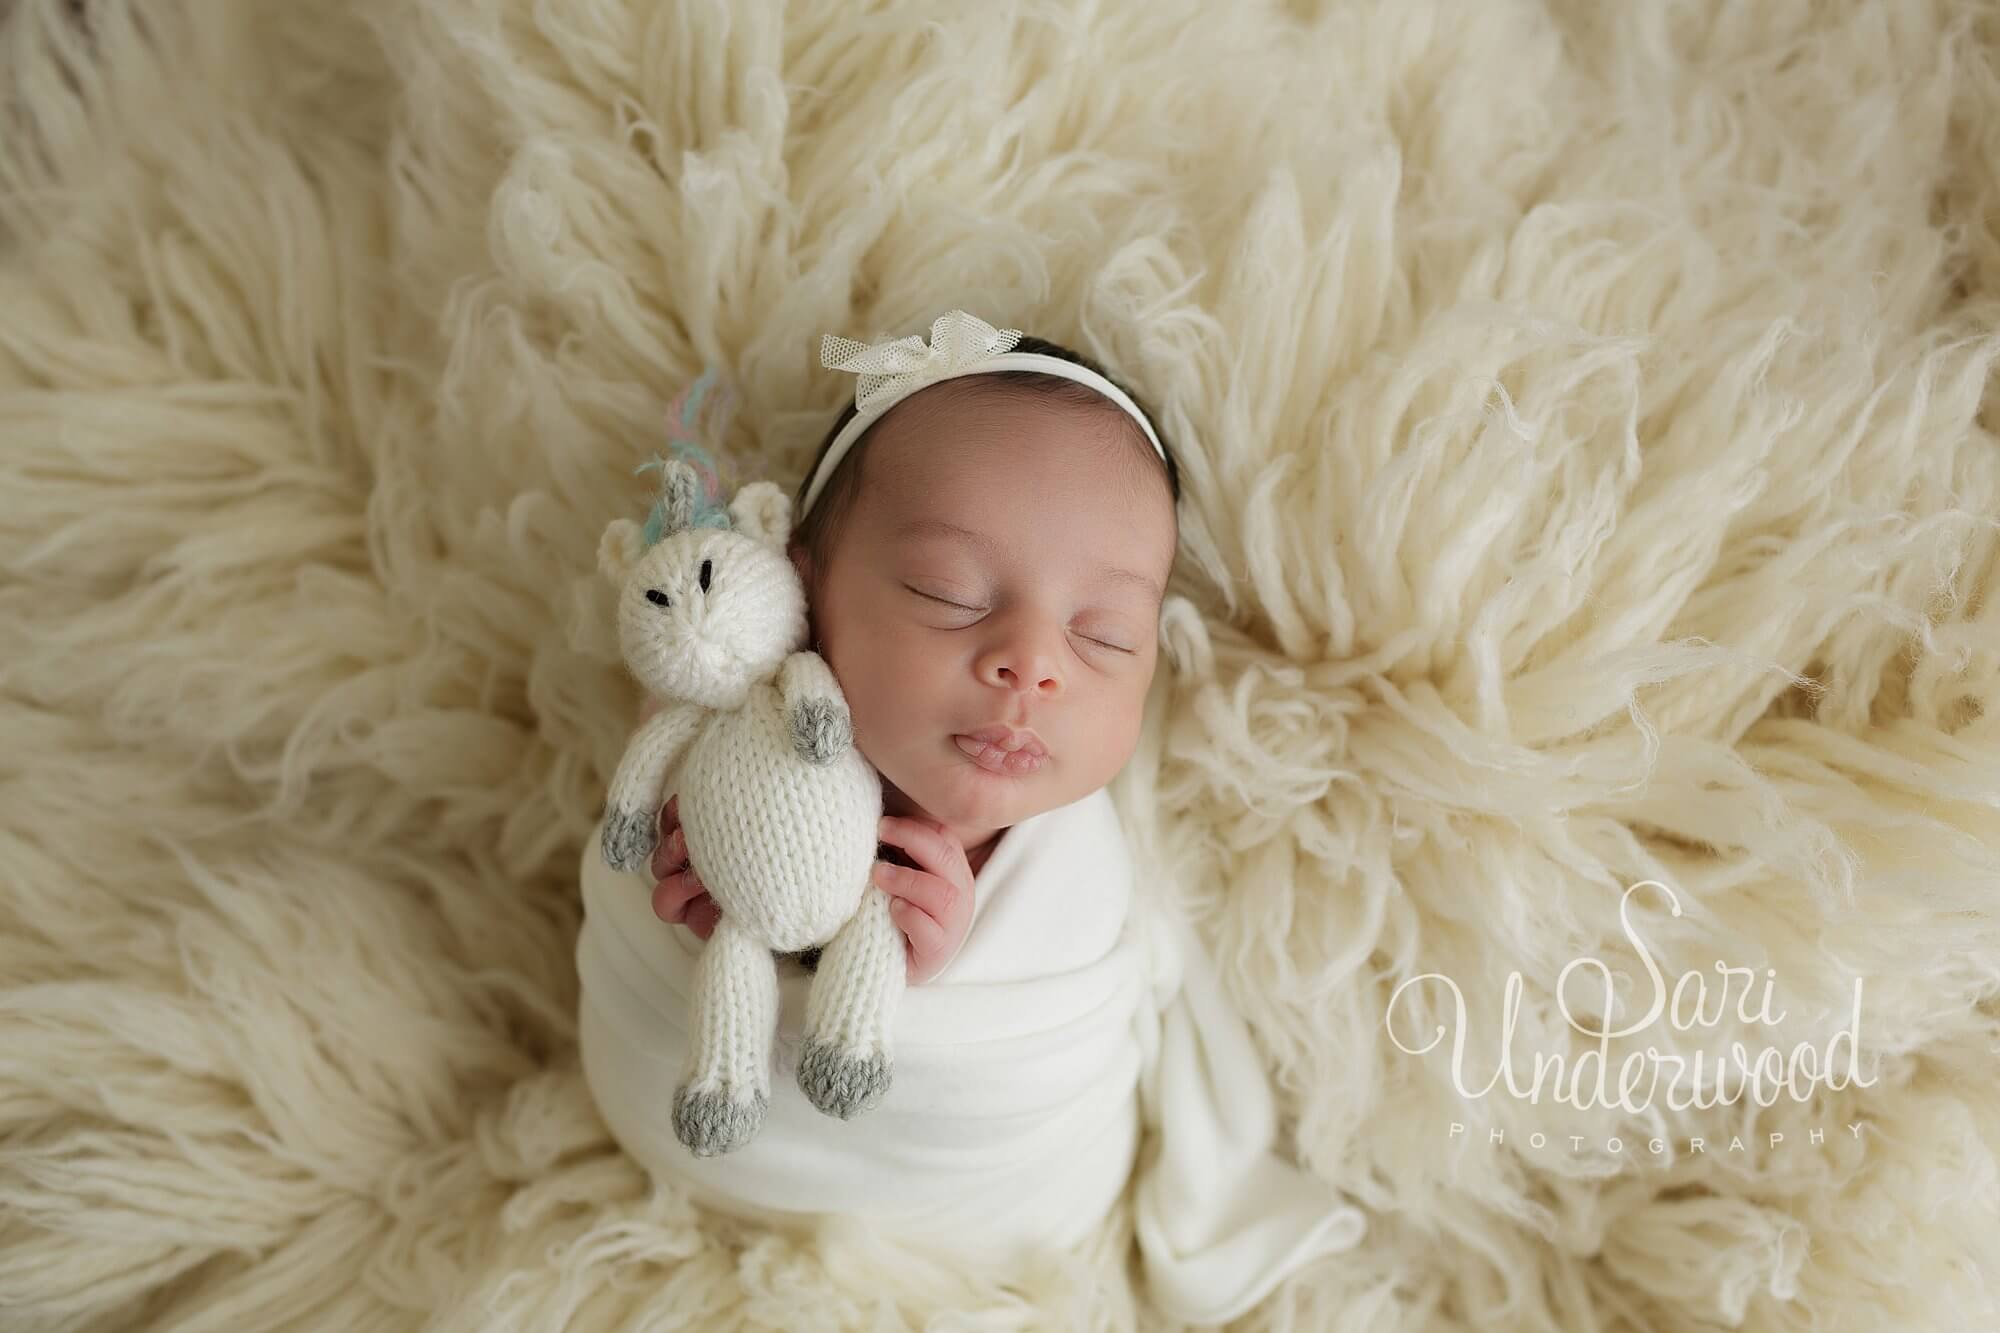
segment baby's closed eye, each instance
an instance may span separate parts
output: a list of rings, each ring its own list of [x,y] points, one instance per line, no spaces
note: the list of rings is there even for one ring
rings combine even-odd
[[[1092,626],[1085,629],[1072,629],[1075,636],[1099,647],[1122,654],[1135,655],[1138,650],[1129,645],[1129,634],[1111,627]],[[928,602],[941,605],[974,618],[952,628],[964,628],[976,622],[976,618],[986,613],[984,608],[956,601],[904,584],[905,589]]]

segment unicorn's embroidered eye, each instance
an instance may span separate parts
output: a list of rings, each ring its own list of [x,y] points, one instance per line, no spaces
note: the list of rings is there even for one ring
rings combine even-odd
[[[646,592],[646,599],[657,606],[670,607],[671,601],[664,592],[656,588],[649,588]]]
[[[704,560],[701,565],[699,573],[699,583],[701,590],[705,593],[709,590],[711,579],[711,569],[712,561]]]

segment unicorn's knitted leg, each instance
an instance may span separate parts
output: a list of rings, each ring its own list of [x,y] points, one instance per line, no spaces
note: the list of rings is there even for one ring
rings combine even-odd
[[[687,1072],[675,1096],[672,1116],[676,1136],[697,1157],[727,1153],[746,1144],[757,1132],[769,1103],[771,1053],[779,1009],[777,970],[770,948],[724,913],[699,958],[694,979],[693,1023]]]
[[[858,909],[822,952],[808,996],[802,1051],[797,1072],[799,1085],[818,1110],[845,1120],[875,1105],[890,1087],[892,1068],[891,1036],[896,1009],[907,984],[907,961],[904,938],[890,917],[888,895],[871,884]]]

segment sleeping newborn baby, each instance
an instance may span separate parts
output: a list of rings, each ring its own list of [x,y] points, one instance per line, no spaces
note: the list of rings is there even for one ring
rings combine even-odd
[[[910,983],[895,1016],[892,1085],[875,1108],[844,1122],[813,1108],[793,1079],[813,955],[781,957],[777,1062],[762,1128],[742,1149],[696,1158],[675,1137],[668,1113],[687,1052],[688,988],[718,911],[687,864],[669,805],[653,881],[609,870],[588,839],[582,869],[586,921],[578,944],[583,1072],[612,1133],[649,1171],[715,1208],[772,1222],[821,1213],[860,1215],[911,1240],[1005,1263],[1038,1246],[1078,1244],[1105,1219],[1138,1169],[1137,1231],[1153,1298],[1177,1318],[1208,1323],[1236,1317],[1303,1263],[1357,1242],[1363,1219],[1329,1187],[1278,1157],[1269,1081],[1190,930],[1142,891],[1108,785],[1134,755],[1157,662],[1162,603],[1177,544],[1178,468],[1142,407],[1080,354],[950,311],[930,335],[869,346],[828,338],[823,360],[862,377],[801,490],[789,551],[808,591],[809,633],[846,693],[856,746],[882,776],[885,813],[876,876],[907,939]]]

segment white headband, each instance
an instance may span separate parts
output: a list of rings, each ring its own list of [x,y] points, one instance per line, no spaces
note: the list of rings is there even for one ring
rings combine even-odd
[[[1047,354],[1009,351],[1022,336],[1019,330],[997,328],[962,310],[951,310],[933,321],[928,344],[918,334],[870,345],[834,335],[823,335],[820,356],[824,367],[858,374],[854,416],[844,425],[822,457],[794,520],[809,512],[827,480],[856,439],[890,407],[916,391],[946,380],[979,373],[1035,371],[1086,384],[1113,402],[1139,423],[1164,462],[1166,453],[1147,415],[1129,396],[1103,376],[1082,365]]]

